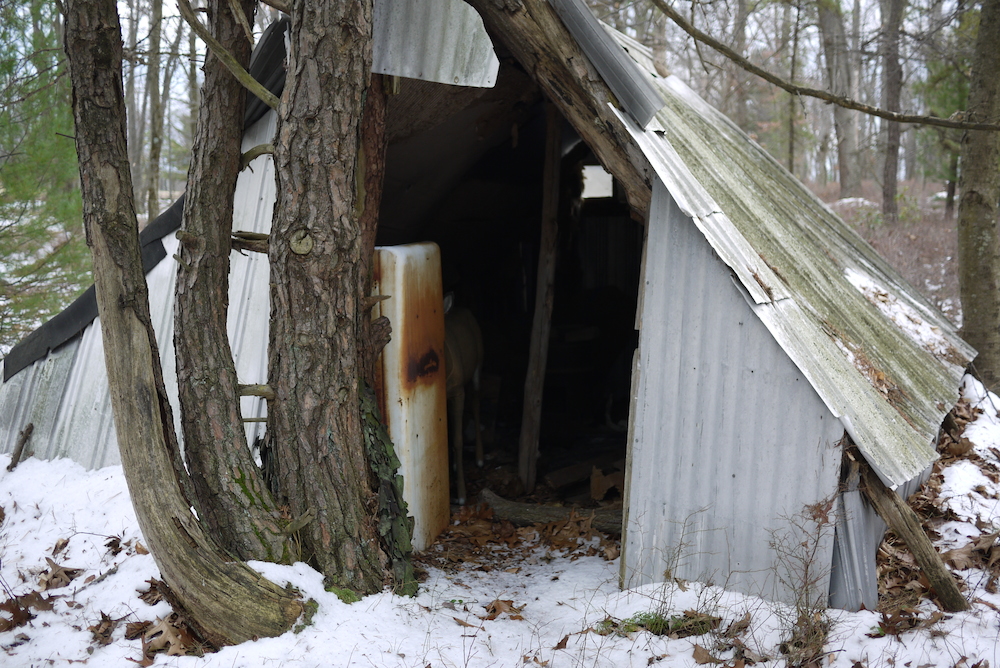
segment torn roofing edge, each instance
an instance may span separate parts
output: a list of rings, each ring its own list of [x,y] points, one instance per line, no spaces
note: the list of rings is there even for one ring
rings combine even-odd
[[[3,359],[3,382],[6,382],[20,371],[76,337],[98,316],[95,287],[91,285],[77,299],[14,346]],[[267,27],[253,52],[249,72],[275,95],[281,95],[285,80],[284,59],[285,55],[284,34],[288,24],[287,18],[282,18]],[[181,227],[184,199],[184,194],[139,233],[143,270],[146,274],[167,255],[160,239]],[[249,92],[247,98],[244,125],[249,127],[269,111],[269,107]]]
[[[930,442],[923,442],[918,429],[902,424],[899,414],[853,366],[786,288],[683,162],[670,144],[653,130],[642,130],[629,118],[615,109],[616,114],[639,145],[658,177],[656,187],[664,187],[701,232],[725,264],[730,268],[745,291],[751,307],[806,378],[830,410],[844,425],[880,478],[892,489],[922,474],[938,457]]]

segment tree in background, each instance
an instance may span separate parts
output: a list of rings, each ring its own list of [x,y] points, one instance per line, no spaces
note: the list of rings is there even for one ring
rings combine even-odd
[[[963,309],[963,337],[980,352],[974,363],[984,382],[993,390],[1000,389],[1000,132],[967,131],[962,138],[961,158],[960,197],[958,215],[960,292]],[[1000,3],[994,0],[983,3],[973,59],[967,115],[972,120],[1000,124]]]
[[[0,357],[24,336],[67,305],[90,283],[90,258],[85,243],[82,221],[69,83],[61,53],[62,19],[57,4],[45,1],[14,2],[0,1]]]

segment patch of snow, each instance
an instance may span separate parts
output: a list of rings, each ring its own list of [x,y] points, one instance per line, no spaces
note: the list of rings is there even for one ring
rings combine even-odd
[[[674,639],[643,632],[602,635],[593,632],[606,620],[621,620],[642,612],[660,611],[673,616],[692,609],[722,617],[721,629],[749,614],[751,627],[741,638],[752,651],[772,658],[762,666],[785,666],[780,648],[796,615],[789,607],[696,582],[648,585],[629,591],[618,590],[619,563],[595,557],[568,557],[539,547],[529,552],[517,568],[487,570],[473,562],[451,573],[432,568],[413,599],[382,592],[348,605],[324,589],[322,575],[303,563],[285,566],[252,561],[251,566],[276,583],[290,585],[319,605],[310,625],[296,631],[231,647],[203,657],[157,655],[154,665],[187,668],[331,667],[450,667],[583,666],[590,668],[661,665],[694,668],[696,643],[732,664],[731,652],[712,652],[713,635]],[[165,618],[171,611],[165,602],[150,606],[135,596],[158,571],[152,557],[136,549],[141,539],[121,467],[89,471],[68,460],[44,462],[30,458],[8,473],[9,455],[0,455],[0,503],[7,516],[0,528],[0,575],[16,595],[37,590],[39,577],[47,568],[46,557],[82,572],[69,586],[45,593],[58,596],[53,610],[40,612],[28,624],[0,634],[0,664],[10,668],[84,662],[92,666],[124,666],[141,657],[140,641],[124,640],[125,622]],[[961,572],[973,610],[944,616],[937,623],[893,637],[877,634],[880,616],[874,611],[828,611],[833,625],[822,664],[829,668],[974,665],[982,660],[999,665],[998,630],[1000,595],[989,592],[989,574],[971,567]],[[945,470],[939,499],[958,518],[940,525],[939,549],[957,549],[982,535],[976,521],[1000,527],[1000,487],[971,460],[959,460]],[[999,399],[967,377],[962,393],[985,410],[965,430],[981,457],[1000,464],[990,448],[1000,443]],[[121,621],[107,645],[97,644],[87,627],[99,623],[103,614]],[[513,619],[507,612],[489,620],[484,607],[496,599],[513,601],[523,619]],[[926,600],[919,605],[924,618],[937,609]],[[124,547],[116,554],[107,544],[111,537]],[[52,555],[61,538],[69,543]]]
[[[853,285],[875,306],[923,349],[933,354],[942,356],[948,354],[951,347],[938,326],[928,323],[923,315],[914,307],[891,294],[866,274],[849,267],[845,271],[845,277]]]

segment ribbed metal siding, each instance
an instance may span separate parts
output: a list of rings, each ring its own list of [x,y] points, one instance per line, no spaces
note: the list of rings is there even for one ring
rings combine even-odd
[[[441,83],[474,87],[491,87],[495,84],[499,66],[491,41],[477,12],[462,0],[377,0],[374,5],[373,28],[373,72],[406,77]]]
[[[29,446],[39,458],[70,457],[90,469],[120,463],[109,395],[99,317],[76,339],[28,367],[0,387],[0,452],[10,452],[15,447],[17,435],[29,422],[36,425]],[[240,380],[247,383],[266,382],[266,352],[269,315],[267,259],[260,254],[232,254],[231,261],[229,333]],[[173,313],[177,239],[170,234],[162,240],[168,256],[147,274],[152,322],[159,347],[166,387],[175,411],[175,428],[180,428],[173,343]],[[237,186],[234,229],[269,232],[274,199],[274,177],[270,155],[256,159],[251,170],[242,171]],[[244,136],[243,150],[270,140],[275,131],[276,113],[270,112]],[[265,415],[264,400],[250,397],[243,399],[244,417]],[[263,428],[261,424],[247,423],[250,442]]]
[[[770,545],[773,531],[786,530],[790,519],[811,504],[836,496],[841,453],[836,445],[844,429],[746,303],[748,298],[691,220],[682,213],[658,180],[654,188],[645,249],[640,341],[629,459],[628,509],[623,542],[622,582],[629,587],[662,579],[669,568],[673,577],[714,582],[740,591],[788,600],[793,596],[776,581],[774,569],[780,566]],[[821,543],[817,561],[822,566],[832,563],[833,526]]]

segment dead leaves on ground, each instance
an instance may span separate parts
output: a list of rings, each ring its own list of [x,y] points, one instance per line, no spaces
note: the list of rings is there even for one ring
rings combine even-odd
[[[592,518],[572,513],[566,520],[518,528],[509,521],[497,518],[487,505],[463,507],[452,516],[452,522],[438,538],[433,548],[415,556],[417,561],[449,572],[468,564],[474,564],[477,569],[488,572],[496,570],[516,573],[519,565],[539,547],[563,551],[572,559],[581,556],[600,556],[609,560],[617,558],[620,548],[618,541],[605,536],[591,527]]]
[[[496,599],[486,606],[487,615],[479,618],[485,621],[493,620],[497,618],[502,614],[506,614],[510,620],[524,620],[520,613],[524,609],[525,605],[518,607],[514,604],[513,600],[506,600]]]
[[[142,655],[140,659],[128,659],[142,666],[152,666],[157,653],[164,653],[169,656],[202,655],[205,648],[197,639],[184,619],[175,612],[164,619],[157,618],[155,622],[146,622],[130,623],[126,630],[126,639],[140,639],[142,646]]]
[[[50,558],[46,556],[46,561],[50,568],[40,576],[39,581],[40,591],[43,591],[65,587],[82,572],[82,569],[69,568],[57,564]]]
[[[931,475],[918,492],[906,501],[920,518],[923,529],[933,539],[939,539],[942,527],[950,522],[969,522],[952,511],[948,499],[942,496],[943,473],[947,466],[960,459],[974,463],[984,475],[994,483],[1000,482],[1000,450],[990,447],[990,453],[978,452],[963,434],[966,425],[984,411],[963,397],[951,412],[938,442],[938,450],[943,456],[933,467]],[[887,619],[894,619],[917,607],[921,597],[936,601],[936,594],[903,541],[890,530],[886,534],[878,550],[877,565],[879,588],[879,609],[888,615]],[[954,570],[980,569],[989,575],[985,590],[997,594],[1000,577],[1000,528],[990,521],[976,518],[975,525],[981,534],[962,547],[941,553],[942,560]],[[996,498],[987,489],[978,487],[975,491],[987,498]],[[896,627],[893,622],[888,633]]]

